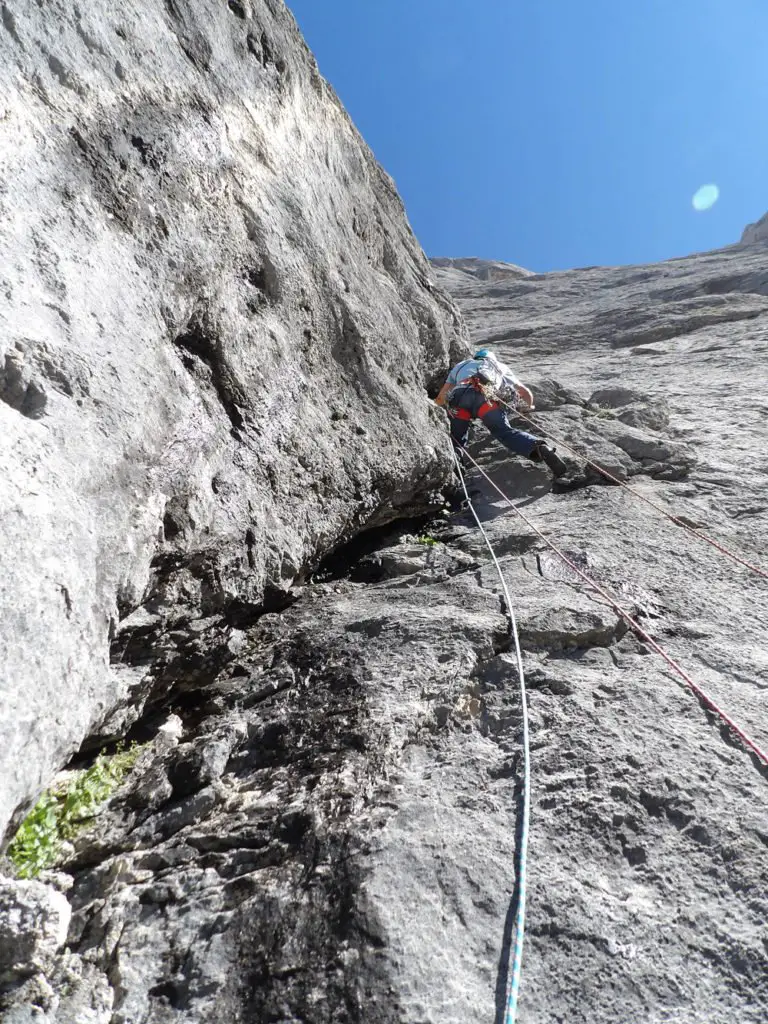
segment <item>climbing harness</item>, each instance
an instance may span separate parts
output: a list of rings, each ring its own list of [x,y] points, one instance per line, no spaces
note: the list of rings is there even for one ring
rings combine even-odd
[[[708,535],[691,526],[682,519],[667,511],[661,506],[584,455],[576,450],[551,432],[543,428],[535,421],[523,413],[520,409],[509,404],[500,397],[499,402],[532,426],[540,433],[547,437],[613,483],[620,486],[630,494],[652,508],[658,513],[693,536],[705,542],[727,557],[768,581],[768,571],[742,557]]]
[[[586,573],[540,530],[514,503],[491,478],[466,449],[462,452],[522,521],[575,573],[607,602],[641,640],[664,660],[708,709],[715,715],[768,767],[768,753],[739,726],[730,715],[721,708],[708,693],[693,680],[686,670],[682,668],[618,602]]]
[[[486,532],[470,498],[460,458],[457,454],[455,445],[451,442],[451,451],[467,503],[488,549],[500,580],[514,643],[522,712],[523,752],[522,816],[517,853],[517,901],[511,947],[512,961],[507,983],[504,1024],[515,1024],[522,972],[522,959],[525,929],[525,911],[527,887],[527,857],[530,815],[531,782],[529,724],[526,688],[518,626],[508,587],[502,569]]]
[[[471,376],[456,381],[449,392],[446,405],[449,415],[457,419],[470,420],[476,417],[481,419],[489,412],[498,406],[503,398],[511,399],[510,389],[505,384],[504,372],[487,350],[481,349],[470,359],[465,360],[453,369],[457,375],[469,364],[478,363]],[[474,415],[463,409],[458,408],[456,403],[469,388],[484,397],[485,401]]]
[[[515,409],[516,393],[512,393],[504,384],[487,378],[480,371],[478,374],[461,382],[454,387],[450,393],[445,407],[451,417],[467,421],[477,418],[481,419],[489,412],[503,405],[511,409]],[[467,389],[474,390],[483,396],[485,400],[474,414],[465,409],[459,407],[455,404]]]
[[[489,412],[497,407],[497,402],[487,399],[478,409],[476,415],[471,414],[468,410],[454,406],[448,406],[449,415],[456,419],[466,421],[470,421],[477,417],[481,419]]]

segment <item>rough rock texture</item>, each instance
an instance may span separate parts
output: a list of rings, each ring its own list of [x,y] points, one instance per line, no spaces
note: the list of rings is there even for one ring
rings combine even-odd
[[[135,673],[173,680],[166,705],[176,713],[146,710],[144,728],[156,734],[133,774],[61,867],[73,878],[68,945],[55,963],[4,994],[4,1020],[99,1024],[234,1021],[475,1024],[503,1019],[521,766],[519,694],[498,580],[472,520],[461,508],[421,534],[399,532],[342,550],[304,585],[295,604],[248,624],[208,615],[171,634],[148,620],[124,633],[118,655]],[[732,1020],[762,1024],[768,1015],[768,827],[765,773],[624,626],[474,474],[469,485],[510,584],[522,637],[530,696],[534,780],[528,925],[521,1020],[525,1024],[706,1024]],[[479,344],[506,330],[515,339],[495,345],[534,386],[541,425],[581,446],[638,488],[755,559],[767,511],[760,440],[764,402],[758,370],[766,337],[762,314],[725,320],[723,310],[760,307],[768,254],[733,250],[650,267],[582,271],[503,282],[471,274],[457,292]],[[496,482],[593,577],[610,590],[765,746],[766,586],[593,475],[582,474],[580,490],[554,495],[545,469],[504,455],[481,437],[473,450]]]
[[[602,466],[759,562],[767,522],[764,365],[768,328],[768,248],[743,246],[650,267],[590,269],[544,276],[478,260],[423,261],[394,192],[321,79],[285,8],[274,0],[134,0],[116,7],[0,2],[3,168],[2,432],[3,804],[6,819],[83,737],[91,750],[108,734],[148,741],[130,776],[50,875],[33,884],[5,880],[0,891],[0,1017],[4,1024],[472,1024],[503,1021],[521,772],[519,693],[500,587],[479,532],[463,507],[428,524],[399,522],[431,508],[450,462],[445,428],[424,390],[463,343],[455,309],[433,282],[444,282],[465,310],[474,344],[492,343],[534,387],[541,426],[584,448]],[[533,808],[522,1024],[763,1024],[768,1017],[768,855],[767,776],[624,625],[473,472],[468,483],[511,587],[525,655],[531,709]],[[574,492],[554,494],[546,469],[505,455],[481,436],[472,451],[525,514],[631,611],[765,747],[767,587],[573,461]]]
[[[272,605],[332,547],[357,530],[429,507],[448,470],[439,417],[424,387],[447,363],[459,329],[455,309],[429,284],[427,263],[406,222],[400,199],[324,81],[281,0],[127,0],[121,4],[7,1],[0,6],[0,461],[3,706],[0,724],[0,830],[18,803],[35,792],[57,764],[122,703],[129,718],[153,694],[120,665],[109,669],[109,640],[131,614],[142,629],[230,613],[242,619]]]
[[[550,640],[545,654],[526,653],[532,693],[534,792],[529,933],[521,1020],[541,1024],[555,1020],[702,1024],[733,1019],[758,1022],[768,1017],[768,952],[764,930],[768,876],[768,816],[765,810],[767,775],[633,637],[599,648],[560,651]],[[766,489],[764,366],[768,344],[768,250],[736,248],[644,267],[598,268],[491,283],[477,275],[436,272],[459,300],[476,344],[492,344],[535,386],[543,425],[597,461],[670,510],[765,567]],[[640,614],[645,627],[765,747],[768,592],[764,581],[727,561],[617,488],[597,485],[557,497],[520,484],[509,489],[537,525],[575,556],[578,563]],[[557,608],[562,587],[585,589],[551,554],[536,544],[539,571]],[[541,375],[558,378],[563,396],[573,389],[591,400],[577,405],[572,397],[552,411],[552,390],[535,383]],[[526,632],[527,587],[511,576]],[[503,511],[486,491],[487,515]],[[508,511],[500,521],[520,529]]]
[[[489,281],[508,280],[514,278],[524,278],[533,276],[533,272],[518,266],[498,261],[489,261],[477,258],[436,258],[431,261],[432,265],[440,269],[442,280],[461,280],[450,273],[455,270],[458,274],[468,274],[482,281]]]
[[[756,222],[747,226],[744,231],[741,238],[741,244],[745,244],[749,245],[754,244],[765,243],[768,239],[768,213],[767,213]]]
[[[71,916],[71,907],[66,897],[55,889],[38,881],[1,879],[0,884],[0,986],[7,986],[37,974],[44,970],[66,940]]]

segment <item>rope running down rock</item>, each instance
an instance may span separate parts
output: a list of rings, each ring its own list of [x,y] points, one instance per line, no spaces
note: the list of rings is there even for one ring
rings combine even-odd
[[[684,529],[691,535],[707,543],[727,557],[768,581],[768,572],[757,565],[743,558],[713,538],[690,526],[680,518],[669,512],[655,502],[609,472],[572,447],[511,404],[501,399],[497,399],[500,404],[531,425],[541,434],[547,437],[607,479],[623,488],[636,498],[642,501],[676,525]]]
[[[524,941],[527,882],[527,858],[530,816],[531,779],[530,764],[530,745],[527,697],[520,641],[516,618],[508,587],[499,562],[469,495],[461,462],[453,442],[449,441],[454,461],[468,505],[487,546],[500,580],[513,639],[520,688],[523,735],[523,773],[522,796],[523,810],[517,852],[517,890],[518,894],[511,948],[512,952],[512,964],[508,977],[504,1024],[515,1024],[522,972],[522,958]]]
[[[465,450],[464,454],[518,516],[564,563],[605,600],[641,639],[670,666],[706,707],[721,719],[741,741],[748,748],[768,767],[768,753],[759,746],[690,676],[611,595],[588,575],[540,530],[514,503],[498,486],[475,460],[469,452]]]

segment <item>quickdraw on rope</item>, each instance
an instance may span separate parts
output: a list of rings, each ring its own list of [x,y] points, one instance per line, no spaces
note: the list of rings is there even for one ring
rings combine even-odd
[[[540,530],[514,503],[491,478],[465,448],[464,454],[513,511],[565,564],[606,601],[613,609],[646,644],[663,659],[694,693],[704,705],[720,719],[764,764],[768,767],[768,753],[759,746],[691,677],[650,635],[610,594],[587,574]]]
[[[765,579],[768,580],[768,571],[740,556],[713,538],[697,529],[692,527],[679,517],[673,514],[596,463],[541,426],[515,406],[499,398],[499,403],[530,424],[540,433],[550,439],[613,483],[620,486],[636,498],[642,501],[674,524],[682,528],[691,535],[705,542],[730,559]]]
[[[514,644],[521,699],[523,738],[522,820],[519,835],[516,871],[518,897],[511,946],[511,967],[508,974],[506,993],[504,1024],[515,1024],[522,973],[522,959],[524,942],[527,883],[527,856],[530,816],[531,779],[530,774],[530,747],[527,697],[519,633],[513,605],[502,569],[486,532],[479,518],[469,495],[461,462],[456,452],[453,442],[450,442],[453,459],[467,503],[487,546],[501,583]]]

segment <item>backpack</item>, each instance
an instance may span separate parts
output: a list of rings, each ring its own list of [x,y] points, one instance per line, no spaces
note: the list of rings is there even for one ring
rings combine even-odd
[[[479,362],[478,368],[475,374],[475,378],[482,388],[488,388],[497,389],[503,384],[503,373],[495,359],[491,357],[483,357]]]

